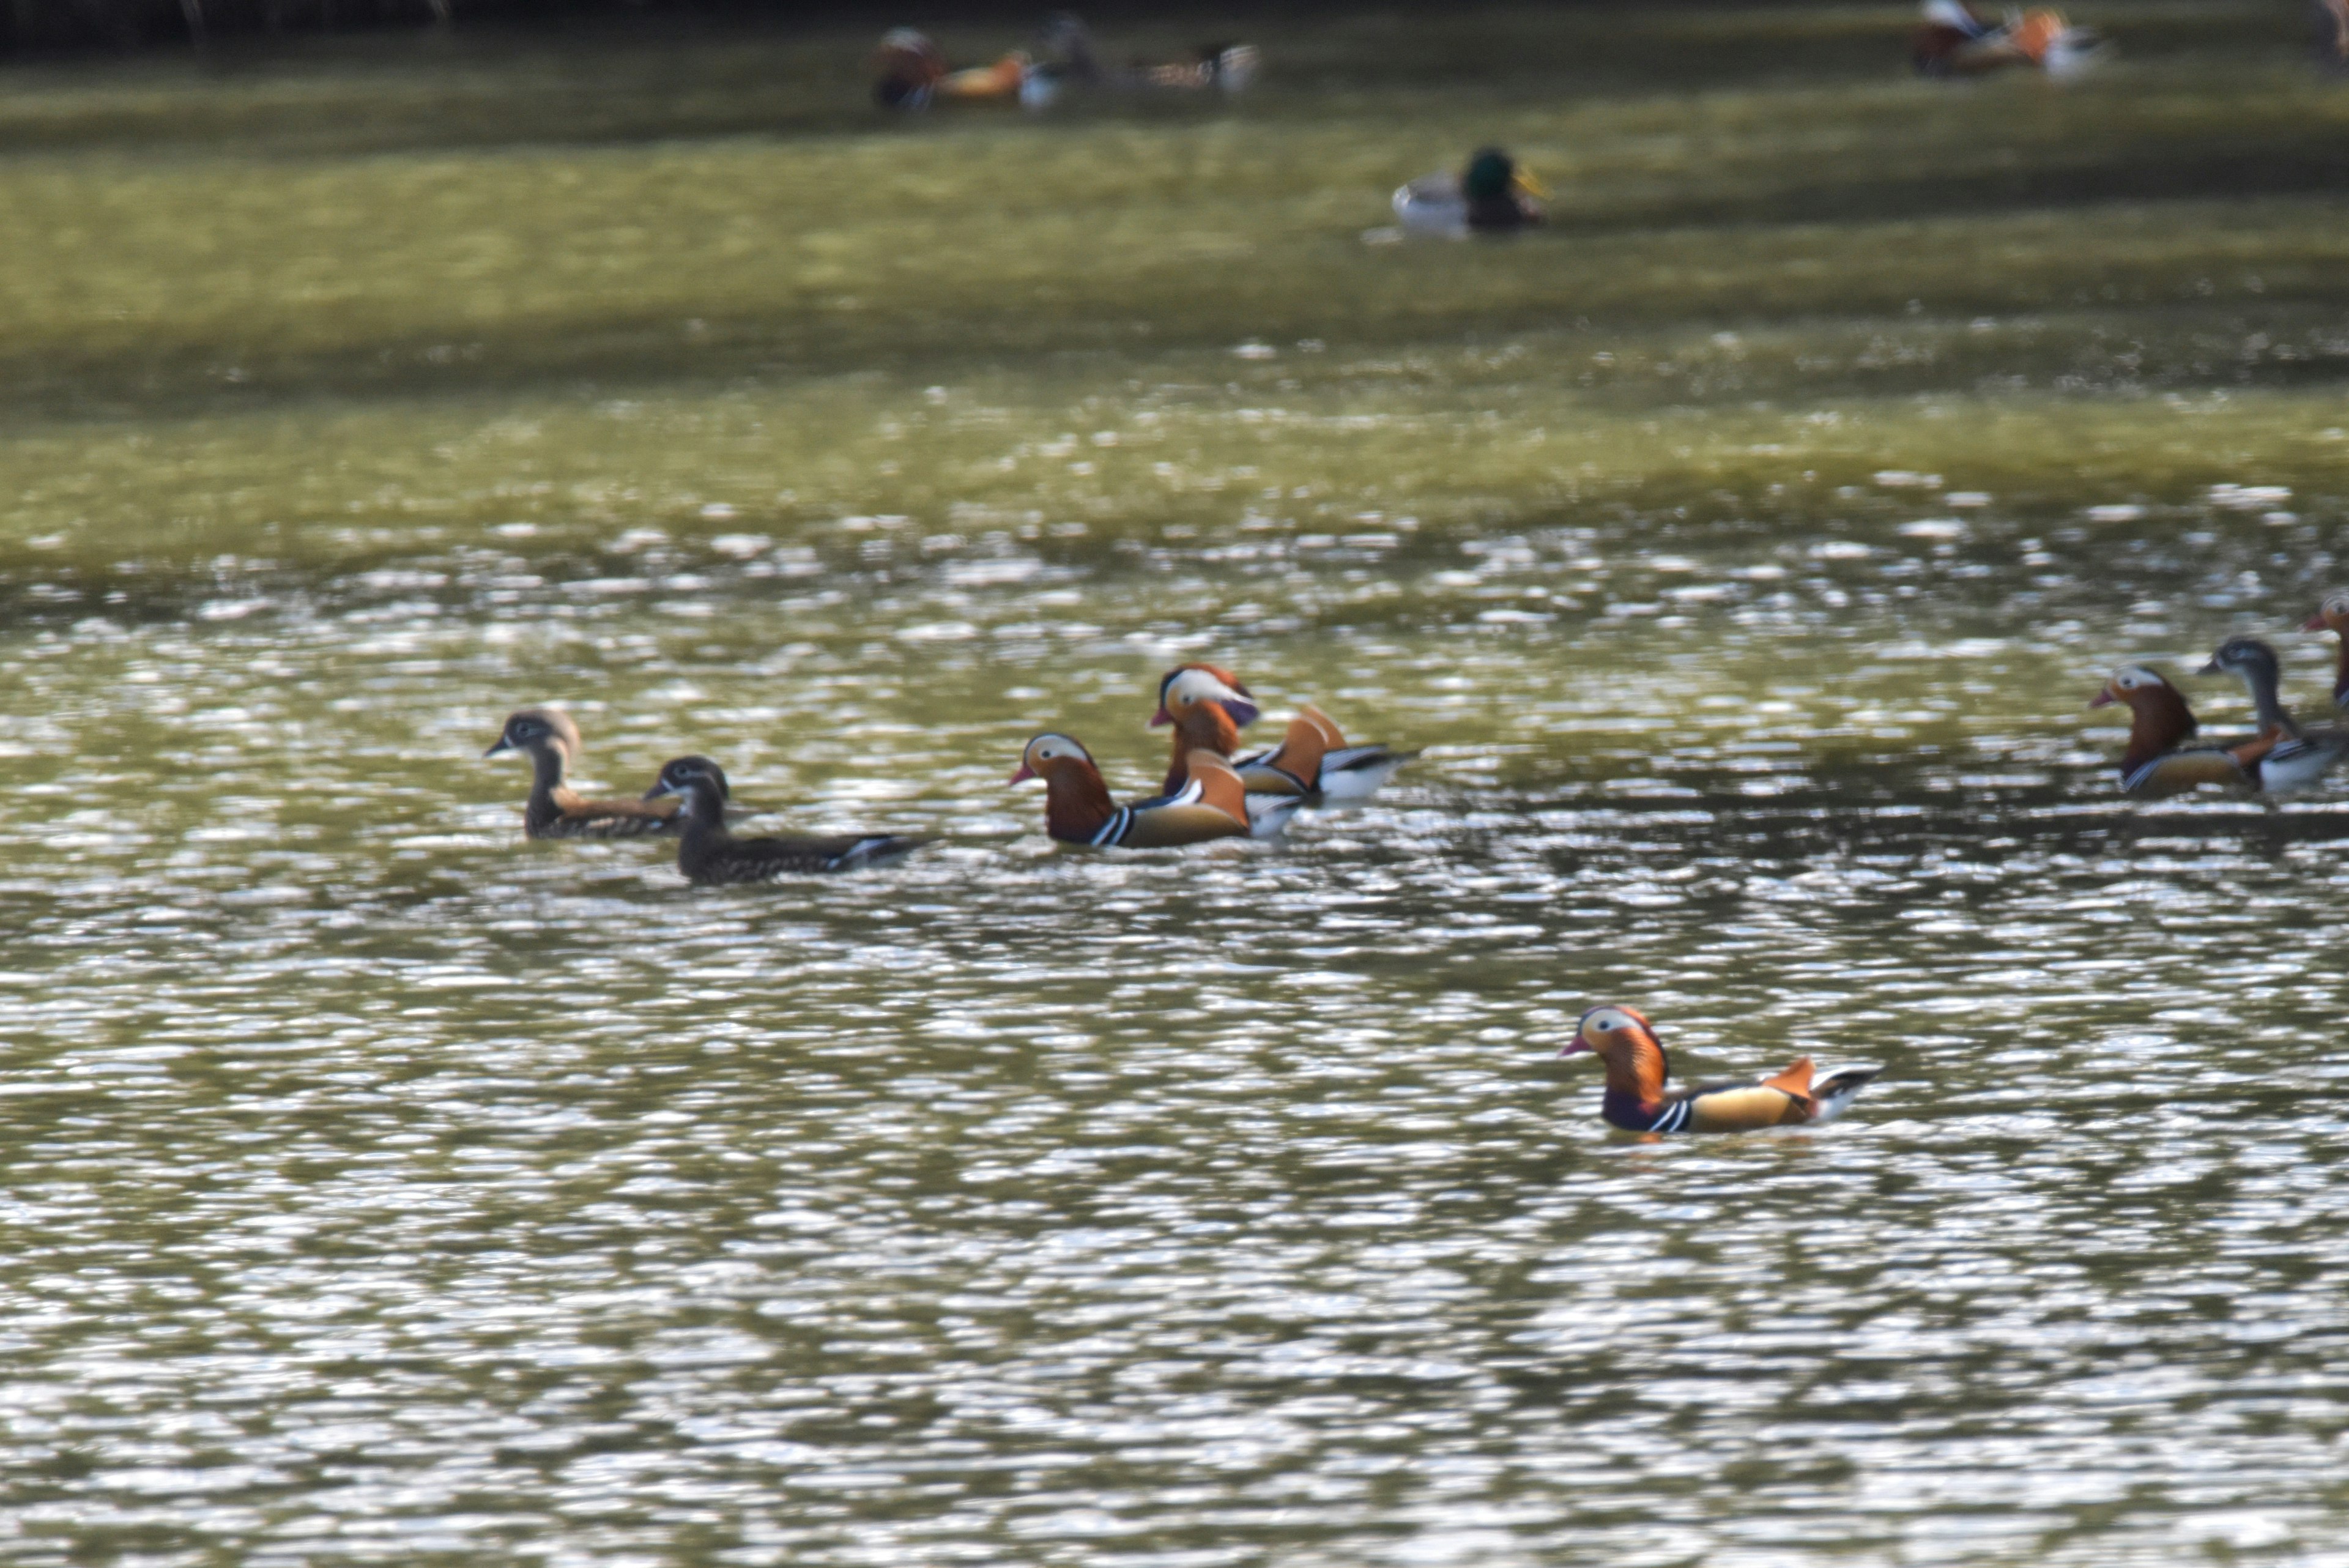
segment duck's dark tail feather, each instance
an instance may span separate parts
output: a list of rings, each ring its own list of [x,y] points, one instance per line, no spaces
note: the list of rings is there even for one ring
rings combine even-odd
[[[1819,1109],[1815,1120],[1822,1122],[1831,1119],[1847,1106],[1866,1086],[1884,1071],[1879,1066],[1841,1069],[1813,1084],[1809,1094]]]
[[[878,865],[899,859],[932,842],[929,837],[889,835],[874,835],[862,837],[833,858],[827,869],[848,870]]]

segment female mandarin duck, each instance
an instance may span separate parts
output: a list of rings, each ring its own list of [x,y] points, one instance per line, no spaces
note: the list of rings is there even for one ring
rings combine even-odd
[[[1668,1090],[1669,1061],[1659,1038],[1645,1015],[1624,1005],[1602,1005],[1583,1014],[1574,1039],[1558,1052],[1561,1057],[1588,1051],[1598,1056],[1606,1069],[1602,1117],[1616,1128],[1640,1133],[1734,1132],[1771,1127],[1823,1123],[1836,1117],[1882,1069],[1846,1068],[1815,1083],[1812,1060],[1801,1057],[1770,1079]]]
[[[2302,629],[2305,631],[2333,630],[2341,640],[2333,694],[2335,705],[2349,710],[2349,590],[2340,590],[2328,595],[2317,611],[2304,622]]]
[[[2225,745],[2186,747],[2198,730],[2198,722],[2182,693],[2160,674],[2141,665],[2122,666],[2088,705],[2092,709],[2120,703],[2131,710],[2129,739],[2118,766],[2124,793],[2151,798],[2169,797],[2209,783],[2239,789],[2256,788],[2241,753],[2255,753],[2267,744],[2260,736]]]
[[[483,753],[484,758],[516,750],[529,754],[534,766],[533,784],[524,808],[525,836],[533,839],[617,838],[674,834],[683,826],[676,802],[600,801],[585,799],[565,784],[568,764],[583,750],[579,730],[565,713],[548,708],[523,708],[511,714],[499,739]]]
[[[1301,796],[1281,804],[1252,826],[1246,790],[1238,776],[1219,756],[1203,751],[1190,758],[1185,785],[1156,798],[1116,805],[1093,760],[1080,742],[1066,735],[1045,732],[1027,742],[1020,765],[1009,781],[1014,785],[1040,776],[1047,785],[1046,819],[1047,834],[1059,842],[1092,846],[1171,847],[1230,837],[1276,836],[1302,802]]]
[[[2349,755],[2349,732],[2333,726],[2303,731],[2282,706],[2280,697],[2280,664],[2273,648],[2256,638],[2236,637],[2219,647],[2201,674],[2234,673],[2243,681],[2253,702],[2260,727],[2259,738],[2233,754],[2260,794],[2283,794],[2309,788]]]
[[[788,874],[828,873],[861,868],[905,856],[928,840],[886,834],[735,837],[726,825],[726,803],[731,794],[722,768],[706,757],[687,756],[667,763],[645,799],[681,798],[683,826],[678,863],[679,871],[696,887],[766,881]]]
[[[1170,793],[1182,787],[1186,775],[1186,759],[1194,751],[1206,750],[1228,760],[1241,776],[1251,797],[1301,797],[1308,806],[1349,803],[1368,797],[1418,751],[1399,752],[1382,744],[1349,745],[1332,721],[1309,704],[1299,711],[1279,746],[1238,756],[1239,729],[1255,721],[1259,711],[1245,687],[1227,671],[1206,664],[1187,664],[1168,672],[1160,681],[1160,707],[1149,723],[1174,727],[1173,754],[1165,786]]]

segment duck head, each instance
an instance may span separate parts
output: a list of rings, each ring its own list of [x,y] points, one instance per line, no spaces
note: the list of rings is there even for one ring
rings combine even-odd
[[[2245,636],[2230,639],[2220,646],[2199,673],[2205,676],[2231,672],[2246,681],[2263,680],[2280,683],[2280,662],[2274,649],[2260,639]]]
[[[1580,1019],[1575,1038],[1559,1052],[1560,1057],[1587,1052],[1597,1055],[1604,1067],[1608,1104],[1627,1110],[1633,1106],[1651,1109],[1661,1105],[1669,1075],[1669,1061],[1661,1043],[1644,1013],[1621,1004],[1604,1004],[1588,1010]]]
[[[1575,1037],[1557,1054],[1562,1057],[1588,1052],[1606,1061],[1644,1044],[1661,1053],[1661,1043],[1646,1016],[1637,1010],[1619,1004],[1603,1004],[1588,1010],[1579,1020]]]
[[[2126,705],[2131,711],[2130,739],[2122,763],[2124,774],[2163,753],[2174,750],[2196,733],[2199,725],[2185,697],[2160,674],[2144,666],[2126,665],[2119,668],[2088,705],[2091,710],[2117,703]]]
[[[687,813],[703,815],[721,807],[730,797],[730,787],[722,768],[712,760],[697,754],[674,759],[664,765],[656,782],[641,798],[649,801],[674,795],[685,797]]]
[[[2230,672],[2242,680],[2251,699],[2263,732],[2298,733],[2298,727],[2283,709],[2280,698],[2281,676],[2280,661],[2273,647],[2252,637],[2235,637],[2221,644],[2199,672],[2206,676]]]
[[[1473,152],[1461,178],[1461,194],[1471,203],[1494,203],[1517,195],[1544,199],[1548,193],[1530,173],[1500,148],[1488,146]]]
[[[1497,147],[1485,147],[1473,153],[1464,171],[1461,182],[1462,194],[1471,201],[1493,201],[1506,196],[1516,183],[1518,171],[1514,160]]]
[[[1009,781],[1014,784],[1040,777],[1046,784],[1046,824],[1049,836],[1064,842],[1085,842],[1112,818],[1116,808],[1096,765],[1081,743],[1064,734],[1048,732],[1033,737],[1023,750],[1021,763]]]
[[[1247,688],[1230,671],[1205,663],[1187,663],[1167,671],[1159,683],[1160,708],[1149,722],[1154,728],[1177,722],[1175,696],[1179,687],[1185,703],[1212,701],[1220,705],[1237,728],[1254,722],[1260,713]]]
[[[554,749],[566,760],[575,760],[584,747],[579,731],[567,715],[558,710],[534,707],[517,710],[508,717],[500,738],[482,753],[486,757],[514,750],[535,752],[547,748]]]
[[[1014,785],[1042,777],[1050,787],[1055,778],[1087,770],[1097,775],[1099,771],[1085,748],[1071,736],[1049,732],[1033,737],[1023,749],[1021,763],[1008,782]]]
[[[1216,673],[1204,669],[1187,669],[1177,672],[1162,686],[1161,707],[1151,722],[1154,726],[1172,724],[1179,731],[1196,732],[1196,744],[1210,745],[1212,736],[1229,742],[1221,749],[1227,753],[1237,742],[1238,727],[1257,718],[1258,710],[1246,696]]]
[[[2349,639],[2349,590],[2336,590],[2327,596],[2317,610],[2303,622],[2301,630],[2311,632],[2331,630]]]

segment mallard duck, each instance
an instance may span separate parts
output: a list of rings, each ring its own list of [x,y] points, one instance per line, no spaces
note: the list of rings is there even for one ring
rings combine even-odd
[[[1498,147],[1485,147],[1475,151],[1459,175],[1441,171],[1414,180],[1395,192],[1391,202],[1397,218],[1407,231],[1448,236],[1511,232],[1543,223],[1546,215],[1540,199],[1547,194],[1530,174]]]

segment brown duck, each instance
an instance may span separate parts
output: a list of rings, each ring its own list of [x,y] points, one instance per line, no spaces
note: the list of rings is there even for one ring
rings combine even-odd
[[[485,757],[516,750],[530,755],[534,770],[533,785],[524,810],[525,835],[532,839],[615,839],[675,834],[682,825],[678,801],[590,800],[581,796],[565,784],[568,765],[583,750],[579,731],[569,716],[554,709],[534,707],[517,710],[508,717],[500,739],[483,753]]]
[[[863,868],[901,857],[929,841],[924,838],[885,834],[735,837],[725,824],[730,788],[722,769],[708,757],[689,756],[669,761],[645,798],[648,802],[681,799],[682,835],[678,861],[679,872],[697,887],[766,881],[787,875],[831,873]]]

